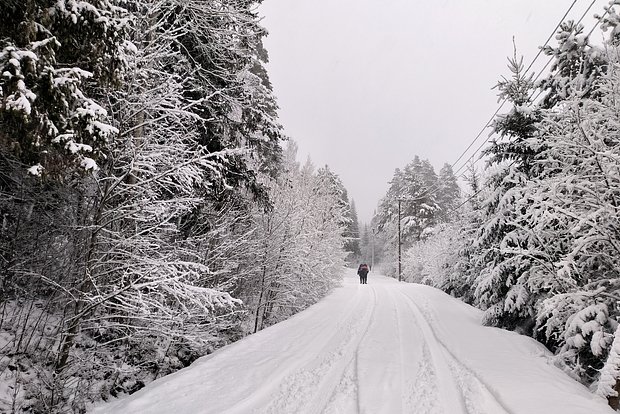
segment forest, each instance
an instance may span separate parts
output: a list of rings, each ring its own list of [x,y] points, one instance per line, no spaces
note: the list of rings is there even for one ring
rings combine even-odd
[[[297,163],[295,142],[287,140],[277,119],[277,106],[264,65],[269,57],[261,44],[266,32],[259,24],[254,1],[30,0],[24,2],[0,1],[0,87],[2,91],[0,119],[0,412],[84,412],[90,403],[133,392],[153,380],[188,365],[198,357],[284,319],[318,301],[338,283],[347,254],[342,246],[353,243],[353,209],[341,180],[330,168]]]
[[[522,58],[515,51],[508,64],[509,74],[496,83],[499,101],[508,104],[509,110],[496,116],[490,126],[490,139],[479,158],[471,160],[455,173],[467,186],[458,204],[446,204],[445,193],[449,181],[432,178],[420,168],[412,180],[408,172],[416,163],[397,171],[373,221],[362,233],[365,240],[375,233],[375,243],[389,248],[379,259],[386,273],[396,276],[395,253],[396,199],[402,198],[402,274],[405,281],[432,285],[484,311],[484,324],[512,330],[536,339],[554,353],[553,363],[617,407],[620,388],[620,283],[620,105],[620,16],[611,4],[588,33],[580,22],[566,21],[560,25],[556,34],[557,45],[547,45],[541,50],[550,60],[550,73],[539,80],[540,74],[528,73]],[[606,38],[602,45],[590,40],[595,29]]]
[[[484,311],[484,323],[533,337],[554,353],[553,363],[603,397],[617,399],[620,383],[620,75],[620,15],[610,5],[600,17],[597,32],[605,33],[605,43],[596,44],[580,22],[566,21],[557,29],[556,43],[541,50],[550,60],[550,72],[540,79],[527,69],[516,50],[509,59],[508,72],[497,84],[498,99],[508,107],[491,122],[489,142],[480,156],[458,169],[447,163],[436,173],[430,162],[417,156],[395,172],[371,222],[358,224],[356,209],[341,179],[330,167],[298,162],[296,143],[284,133],[266,66],[268,59],[256,1],[236,0],[5,0],[0,2],[0,273],[0,412],[84,413],[92,403],[135,392],[151,381],[186,367],[200,357],[294,315],[322,299],[340,284],[344,267],[363,260],[390,277],[434,286]]]

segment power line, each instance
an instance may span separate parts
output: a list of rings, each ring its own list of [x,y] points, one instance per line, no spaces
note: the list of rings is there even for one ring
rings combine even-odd
[[[598,18],[597,21],[586,37],[586,39],[589,39],[591,35],[596,28],[609,12],[611,6],[605,9],[605,13]]]
[[[505,96],[500,102],[498,107],[476,136],[459,156],[451,165],[453,169],[479,139],[487,128],[489,127],[495,118],[508,100]],[[529,71],[540,56],[551,39],[576,4],[577,0],[574,0],[564,14],[544,43],[539,49],[539,51],[523,73],[525,75]],[[476,154],[488,143],[484,140],[467,159],[467,162],[453,172],[456,177],[471,161],[475,164],[479,160],[473,160]],[[419,200],[431,196],[436,193],[442,188],[440,183],[426,190],[420,195],[414,199]],[[573,27],[578,26],[589,12],[597,0],[593,0]],[[534,84],[553,60],[555,56],[551,56],[533,80]],[[451,213],[456,211],[480,193],[483,189],[480,189],[454,209],[450,211]],[[586,37],[587,39],[591,35],[605,15],[610,11],[606,9],[605,13],[601,16]],[[533,101],[531,99],[535,91],[529,97],[530,102],[534,101],[544,92],[541,90]],[[516,161],[515,159],[508,167],[512,166]]]
[[[483,133],[490,125],[496,116],[508,100],[505,96],[501,101],[499,106],[491,117],[472,141],[451,166],[454,168],[457,164],[465,155],[470,148],[479,140]],[[548,44],[551,39],[575,5],[578,0],[574,0],[550,34],[543,45],[540,47],[538,52],[532,61],[524,72],[524,76],[529,71],[541,54],[544,49]],[[580,20],[580,22],[593,5],[596,0],[593,0],[592,2]],[[479,149],[471,155],[468,160],[474,157]],[[459,171],[463,168],[461,167]]]
[[[577,1],[578,0],[574,0],[573,2],[565,13],[560,20],[544,43],[543,47],[540,47],[538,52],[534,59],[527,68],[524,73],[526,73],[529,71],[536,60],[540,55],[544,49],[544,45],[547,45],[549,41],[550,41],[557,30],[565,20],[567,16],[575,5]],[[593,0],[593,4],[595,0]]]
[[[476,197],[485,189],[482,185],[480,189],[479,189],[473,194],[466,199],[460,204],[456,207],[452,209],[447,213],[451,214],[457,212],[458,210]],[[508,169],[514,165],[516,161],[516,159],[515,158],[506,168]]]
[[[484,187],[483,187],[470,196],[455,208],[450,211],[452,214],[462,207],[467,203],[472,200],[483,191]],[[588,33],[585,39],[588,39],[604,18],[608,14],[611,7],[605,8],[605,13],[599,17],[594,25]],[[596,0],[593,0],[574,26],[572,30],[579,25],[593,6]],[[536,77],[533,82],[536,82],[547,66],[553,61],[554,57],[552,55]],[[531,103],[527,106],[531,106],[533,102],[545,91],[541,89],[533,100],[531,98],[535,92],[533,92],[528,99]],[[472,159],[475,154],[481,149],[484,144],[480,146],[469,159],[468,161]],[[515,158],[506,168],[510,168],[516,162]],[[558,74],[554,74],[551,79],[555,78]],[[574,6],[575,2],[570,7]],[[541,54],[539,53],[537,57]],[[530,65],[528,69],[532,66]]]
[[[452,169],[458,163],[466,153],[474,144],[476,142],[486,129],[492,122],[507,101],[507,100],[508,99],[504,98],[499,106],[484,126],[479,132],[474,139],[462,153],[456,161],[452,164]]]
[[[537,55],[524,72],[525,75],[540,55],[557,30],[561,25],[568,14],[576,3],[574,0],[571,5],[546,41],[544,45],[540,47]],[[598,0],[593,0],[573,27],[576,27],[580,24],[596,2]],[[551,56],[533,80],[534,84],[553,60],[555,56]],[[475,156],[487,142],[483,142],[472,154],[467,160],[469,163]],[[528,98],[529,102],[534,102],[544,91],[541,89],[533,100],[531,99],[536,92],[534,90]],[[480,136],[481,132],[461,155],[457,161],[453,165],[453,167],[464,155]],[[603,17],[609,12],[606,10],[605,14],[601,17],[590,31],[586,38],[588,38],[600,22]],[[501,108],[506,103],[506,99],[505,97],[500,106],[492,118],[493,120]],[[464,164],[458,169],[457,169],[455,174],[457,174],[465,168],[468,164]],[[483,128],[483,131],[491,124],[488,122]]]

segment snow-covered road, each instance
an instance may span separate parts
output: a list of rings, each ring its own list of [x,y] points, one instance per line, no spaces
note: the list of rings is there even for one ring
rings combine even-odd
[[[197,361],[189,368],[156,381],[130,397],[100,406],[94,410],[97,414],[108,413],[190,414],[199,413],[355,413],[534,414],[578,414],[613,413],[604,401],[548,363],[550,356],[542,346],[529,338],[511,332],[480,326],[481,312],[435,289],[425,286],[402,283],[370,273],[368,285],[360,285],[353,271],[348,271],[344,285],[318,304],[286,321],[257,333]]]

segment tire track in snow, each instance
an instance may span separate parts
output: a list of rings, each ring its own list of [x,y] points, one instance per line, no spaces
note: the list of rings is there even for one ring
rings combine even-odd
[[[491,407],[486,407],[487,411],[494,413],[500,410],[507,414],[511,414],[511,410],[506,406],[502,399],[490,384],[483,380],[481,376],[459,359],[456,356],[437,335],[435,329],[432,327],[434,323],[434,319],[426,303],[423,308],[416,304],[410,297],[407,298],[419,309],[422,316],[433,332],[438,341],[442,346],[444,350],[449,356],[454,364],[454,370],[462,374],[458,379],[463,385],[464,389],[472,391],[472,389],[480,388],[482,392],[491,398],[490,401],[496,404]]]
[[[467,413],[466,404],[457,382],[443,352],[442,347],[437,340],[430,326],[421,320],[421,314],[413,302],[400,291],[400,297],[405,303],[411,314],[413,321],[417,327],[423,341],[422,350],[422,356],[417,373],[414,392],[409,399],[410,403],[416,407],[416,413],[423,414],[450,414]]]
[[[333,392],[331,397],[324,410],[324,414],[331,414],[354,413],[359,411],[358,404],[358,385],[356,379],[357,378],[356,365],[355,361],[352,359],[347,366],[340,382]]]
[[[360,387],[360,360],[359,351],[361,343],[370,329],[373,321],[371,317],[368,322],[365,332],[356,345],[355,350],[353,354],[352,363],[354,364],[355,382],[357,384],[356,397],[356,405],[357,413],[361,413],[362,411]],[[377,299],[376,287],[372,286],[372,290],[374,295],[373,310],[372,316],[374,315],[376,307],[376,297]]]
[[[290,344],[283,350],[291,355],[278,365],[272,374],[265,378],[265,382],[260,388],[255,390],[245,398],[224,410],[225,414],[245,414],[252,412],[266,413],[270,411],[252,409],[251,407],[273,405],[273,398],[276,394],[280,399],[287,396],[278,394],[287,378],[293,375],[308,362],[302,356],[314,352],[318,349],[323,350],[316,355],[322,355],[324,350],[329,348],[330,344],[337,338],[341,336],[343,331],[347,331],[359,318],[358,314],[359,310],[366,302],[360,295],[356,295],[355,299],[351,301],[345,316],[331,331],[325,332],[324,326],[317,324],[305,332],[311,331],[316,332],[309,341],[304,342],[308,335],[298,335],[294,337]]]
[[[395,354],[392,347],[396,342],[399,347],[401,343],[400,333],[397,322],[395,324],[396,306],[394,300],[385,300],[387,296],[391,296],[391,289],[379,284],[375,289],[379,289],[382,293],[382,302],[380,306],[376,306],[373,318],[365,334],[359,342],[355,354],[358,390],[357,399],[357,412],[374,414],[381,413],[396,413],[402,411],[402,353]],[[375,301],[377,295],[375,290]]]
[[[335,392],[341,383],[348,390],[357,394],[357,377],[351,381],[345,376],[352,371],[348,367],[355,361],[357,347],[369,330],[376,305],[376,291],[371,287],[372,297],[372,307],[367,306],[368,301],[363,299],[364,295],[357,295],[360,297],[346,322],[339,326],[326,345],[320,349],[312,359],[306,359],[292,372],[280,381],[278,389],[271,393],[270,403],[263,409],[255,412],[274,414],[289,413],[305,413],[309,414],[322,413],[330,402],[334,400]],[[363,306],[363,318],[358,316]]]
[[[430,414],[444,414],[439,402],[436,373],[433,367],[429,364],[430,358],[428,347],[423,338],[420,339],[412,329],[406,329],[411,323],[411,318],[406,318],[405,313],[412,315],[414,322],[415,317],[407,302],[400,294],[396,295],[394,289],[388,289],[392,302],[396,304],[394,308],[398,332],[401,367],[401,413]],[[419,349],[414,349],[416,342],[420,342]],[[407,353],[404,347],[406,343],[410,347]]]
[[[451,414],[445,412],[443,406],[439,389],[438,379],[436,370],[431,361],[432,358],[427,344],[425,342],[422,347],[422,358],[420,361],[415,379],[411,391],[406,400],[407,404],[407,412],[419,414]]]
[[[461,412],[469,414],[511,414],[510,410],[503,404],[501,400],[480,377],[457,358],[439,338],[425,314],[412,298],[401,292],[402,296],[407,300],[427,344],[425,348],[430,355],[430,359],[438,374],[438,380],[450,383],[453,391],[448,393],[453,395],[455,390],[459,391],[458,399]],[[454,408],[446,410],[446,414],[451,414],[455,412]],[[451,377],[446,381],[446,375]],[[446,396],[441,394],[440,399]]]
[[[416,371],[419,367],[424,343],[416,329],[407,329],[408,324],[413,326],[413,316],[404,298],[397,295],[393,286],[385,285],[377,285],[378,304],[367,335],[360,342],[357,351],[359,399],[358,413],[377,414],[421,413],[414,408],[418,405],[407,397],[413,394],[415,385],[414,380]]]
[[[404,338],[404,332],[401,320],[402,317],[398,307],[396,298],[393,292],[393,289],[389,289],[389,295],[391,299],[391,302],[395,304],[394,309],[395,318],[398,336],[400,367],[401,385],[401,412],[413,412],[408,405],[404,395],[408,395],[413,389],[414,385],[410,383],[407,379],[408,378],[405,370],[407,366],[405,354],[403,346]]]
[[[376,313],[377,301],[377,296],[376,287],[372,286],[368,288],[373,292],[373,301],[371,311],[367,316],[366,321],[366,327],[363,333],[355,344],[354,351],[352,351],[346,367],[338,384],[333,389],[330,397],[326,404],[322,404],[322,409],[314,409],[312,413],[338,414],[355,412],[360,413],[359,388],[359,347],[367,336],[369,332]]]
[[[342,351],[345,362],[337,364],[336,369],[332,369],[329,376],[323,380],[321,386],[316,393],[314,399],[311,403],[308,413],[316,414],[326,412],[328,406],[344,396],[350,397],[354,394],[359,413],[359,358],[358,354],[360,345],[367,336],[372,324],[377,306],[377,294],[375,286],[370,286],[369,289],[372,293],[372,305],[365,315],[363,325],[363,332],[357,331],[357,340],[350,341]],[[354,387],[352,388],[353,394],[338,395],[340,384],[349,382],[347,375],[347,370],[349,366],[354,375],[353,380]]]

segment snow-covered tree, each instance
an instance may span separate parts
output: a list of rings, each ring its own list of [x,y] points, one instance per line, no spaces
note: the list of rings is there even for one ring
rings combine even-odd
[[[614,334],[614,339],[612,344],[605,364],[601,370],[600,378],[597,385],[596,393],[601,396],[608,399],[610,406],[616,411],[620,406],[620,326],[618,326]]]
[[[384,255],[381,259],[383,270],[386,274],[393,276],[397,274],[398,228],[398,212],[400,199],[401,236],[402,250],[403,252],[415,242],[423,238],[428,230],[437,223],[440,208],[437,201],[438,178],[432,166],[428,160],[422,160],[416,155],[413,160],[402,169],[396,169],[388,191],[381,201],[375,219],[374,225],[378,233],[378,238],[383,246]]]
[[[438,215],[444,221],[448,221],[453,218],[453,210],[457,207],[461,200],[461,191],[458,182],[457,177],[455,176],[451,165],[446,163],[440,170],[438,178],[437,199],[437,203],[441,209]]]
[[[603,340],[613,332],[615,321],[607,315],[617,315],[615,298],[619,290],[617,273],[620,257],[618,253],[618,191],[620,187],[620,175],[617,168],[619,158],[618,143],[614,137],[619,125],[617,96],[620,79],[617,62],[613,59],[607,73],[596,83],[593,98],[583,98],[578,92],[558,107],[547,111],[543,123],[546,148],[541,159],[547,166],[543,175],[528,188],[527,198],[531,202],[526,211],[526,218],[538,228],[546,228],[548,235],[539,242],[554,253],[547,261],[550,265],[537,281],[550,291],[539,313],[539,324],[545,327],[547,339],[559,334],[558,345],[579,349],[581,343],[569,343],[565,327],[575,315],[593,306],[606,306],[605,318],[599,317],[602,339],[590,332],[584,336],[584,343]],[[561,313],[549,312],[551,303],[569,311]],[[592,345],[592,357],[600,361],[602,354]],[[583,355],[572,364],[586,366]],[[592,379],[593,374],[589,373],[586,377]],[[558,294],[561,302],[555,298]]]
[[[483,205],[483,221],[478,240],[473,243],[473,260],[483,267],[475,282],[475,301],[486,310],[485,316],[488,323],[520,329],[536,337],[558,354],[558,361],[586,384],[596,381],[609,352],[616,326],[617,308],[617,218],[618,169],[616,133],[618,129],[617,100],[619,83],[617,53],[613,35],[604,48],[589,46],[581,28],[568,23],[559,30],[560,46],[552,54],[556,56],[553,77],[541,85],[550,91],[540,107],[514,98],[531,96],[526,87],[521,94],[511,93],[510,98],[515,105],[511,113],[496,121],[496,131],[508,138],[504,145],[493,145],[487,152],[497,164],[489,186],[494,193]],[[514,70],[513,85],[500,83],[500,89],[519,91],[519,70]],[[610,9],[608,24],[614,28],[615,12]]]
[[[345,251],[351,252],[347,261],[355,263],[360,260],[361,253],[360,244],[360,238],[359,223],[354,200],[350,199],[348,212],[346,215],[348,219],[345,236],[348,240],[345,244]]]
[[[282,320],[316,302],[339,283],[345,262],[344,241],[345,217],[348,207],[342,203],[341,190],[338,177],[326,167],[316,172],[309,160],[301,169],[295,160],[296,146],[291,141],[284,158],[283,171],[277,180],[268,182],[272,208],[256,210],[257,233],[259,250],[255,262],[260,264],[252,288],[253,296],[247,300],[253,310],[254,318],[252,329],[255,331]]]
[[[607,57],[600,47],[592,44],[584,29],[583,25],[570,20],[561,24],[556,35],[558,46],[547,45],[544,50],[545,54],[554,58],[550,73],[547,78],[542,80],[540,86],[545,93],[542,103],[543,107],[550,108],[577,93],[584,97],[595,97],[590,94],[595,93],[592,88],[598,77],[605,72]],[[612,28],[618,23],[614,18],[615,14],[613,7],[607,17],[603,19],[603,29]],[[615,3],[611,0],[610,7]],[[610,40],[616,35],[612,34]]]
[[[275,117],[275,103],[263,64],[266,58],[261,39],[265,32],[259,25],[254,2],[152,1],[67,0],[63,1],[27,1],[23,8],[3,1],[0,6],[3,18],[0,58],[2,92],[0,144],[0,304],[3,308],[0,327],[11,339],[11,351],[26,366],[39,378],[14,393],[19,408],[43,412],[82,409],[88,401],[138,389],[150,380],[188,364],[198,356],[240,335],[244,307],[231,294],[240,296],[244,286],[238,279],[251,276],[250,256],[255,230],[249,213],[253,205],[265,205],[267,198],[259,174],[277,174],[281,133]],[[39,320],[37,324],[21,323],[32,318]]]
[[[35,176],[46,175],[60,180],[70,170],[90,171],[97,168],[96,160],[102,155],[101,149],[118,131],[106,122],[107,111],[102,104],[101,90],[121,81],[126,68],[125,57],[131,46],[126,40],[127,11],[107,0],[73,1],[27,0],[19,5],[4,1],[0,5],[3,23],[0,27],[0,89],[3,97],[0,103],[0,147],[5,154],[23,163],[29,174]]]
[[[485,310],[485,322],[511,328],[527,326],[531,328],[534,315],[533,306],[527,286],[521,278],[528,275],[529,263],[514,260],[508,249],[522,249],[528,240],[505,237],[515,228],[514,219],[521,214],[517,206],[523,196],[521,192],[526,182],[533,174],[533,159],[538,151],[530,145],[530,140],[537,132],[536,123],[539,117],[537,111],[530,108],[533,88],[532,75],[525,75],[522,59],[518,59],[515,54],[508,65],[513,76],[509,79],[504,79],[497,84],[500,99],[507,99],[514,107],[506,114],[498,116],[493,125],[493,129],[497,137],[485,151],[489,158],[488,163],[495,167],[488,176],[486,186],[493,189],[482,205],[483,211],[482,223],[473,246],[482,263],[480,273],[475,282],[475,296],[477,301]]]
[[[450,291],[451,279],[455,273],[454,269],[457,257],[457,252],[453,247],[459,243],[453,238],[460,237],[458,227],[452,223],[442,223],[435,227],[432,232],[425,239],[414,243],[404,254],[403,267],[403,279],[410,282],[421,283],[433,286],[442,289],[446,291]]]

